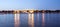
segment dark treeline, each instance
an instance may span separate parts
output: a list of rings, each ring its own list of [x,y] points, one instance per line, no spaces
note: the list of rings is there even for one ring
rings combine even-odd
[[[34,12],[46,13],[60,13],[60,10],[37,10],[35,11]]]
[[[9,13],[13,13],[13,10],[9,11],[3,10],[1,11],[0,12],[1,13],[5,13],[3,14]]]

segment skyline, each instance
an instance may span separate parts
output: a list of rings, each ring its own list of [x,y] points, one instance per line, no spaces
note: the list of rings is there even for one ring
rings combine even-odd
[[[31,9],[42,10],[60,10],[60,0],[0,0],[0,10],[25,10],[27,7],[27,9]]]

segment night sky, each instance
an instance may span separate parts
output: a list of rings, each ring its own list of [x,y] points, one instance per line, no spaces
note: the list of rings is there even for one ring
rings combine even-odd
[[[27,9],[31,9],[44,10],[60,10],[60,0],[0,0],[0,10],[18,10]]]

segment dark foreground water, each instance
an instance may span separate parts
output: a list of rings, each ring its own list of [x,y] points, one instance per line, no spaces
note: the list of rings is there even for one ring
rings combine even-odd
[[[27,13],[29,14],[22,13],[24,14],[21,13],[19,14],[0,14],[0,27],[60,27],[60,13],[32,13],[34,14]]]

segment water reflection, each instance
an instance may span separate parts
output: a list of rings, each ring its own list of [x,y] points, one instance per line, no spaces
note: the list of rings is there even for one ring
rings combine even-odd
[[[45,27],[45,17],[43,12],[42,15],[42,27]]]
[[[39,21],[39,13],[37,13],[37,21]]]
[[[0,15],[0,27],[6,27],[6,21],[5,17],[7,16],[4,15]]]
[[[14,14],[14,23],[15,21],[14,25],[15,27],[19,27],[20,21],[19,23],[19,18],[20,14]]]
[[[39,17],[39,13],[36,14],[36,16],[34,16],[35,17],[35,27],[40,27],[41,24],[40,24],[40,22],[41,21]],[[40,20],[40,21],[39,20]]]
[[[29,13],[28,14],[28,23],[29,27],[34,27],[34,14],[32,13],[33,14]]]

